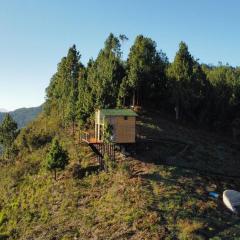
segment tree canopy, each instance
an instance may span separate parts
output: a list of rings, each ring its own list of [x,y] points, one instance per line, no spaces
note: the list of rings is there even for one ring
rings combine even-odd
[[[62,58],[46,92],[45,113],[54,115],[61,119],[64,126],[72,124],[73,132],[76,123],[83,125],[90,123],[94,112],[98,108],[105,108],[128,107],[137,105],[146,108],[163,109],[174,115],[180,121],[189,121],[195,123],[201,124],[218,129],[230,128],[232,122],[239,118],[240,100],[240,68],[221,64],[215,66],[199,63],[199,60],[194,58],[191,54],[186,43],[180,42],[178,51],[172,63],[169,62],[167,56],[162,50],[158,49],[156,42],[150,38],[141,35],[137,36],[133,44],[130,49],[128,57],[125,61],[122,57],[122,48],[121,44],[128,39],[124,34],[119,35],[118,37],[111,33],[106,40],[96,59],[90,59],[85,67],[80,61],[80,54],[74,44],[69,50],[66,56]]]

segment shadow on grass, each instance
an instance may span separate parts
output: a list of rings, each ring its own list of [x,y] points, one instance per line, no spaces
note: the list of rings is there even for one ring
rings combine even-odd
[[[160,211],[170,231],[171,231],[171,226],[178,226],[178,222],[185,221],[189,226],[194,222],[198,222],[202,224],[202,227],[198,229],[195,233],[205,239],[209,239],[218,236],[222,239],[230,239],[228,234],[238,234],[235,236],[240,236],[240,218],[232,214],[227,210],[223,204],[221,196],[217,199],[209,198],[209,193],[206,189],[207,185],[217,184],[217,179],[205,178],[196,172],[180,169],[176,167],[168,167],[160,166],[158,171],[151,173],[141,175],[141,177],[150,181],[154,195],[153,206],[155,210]],[[225,185],[230,186],[232,183],[218,181],[218,185],[219,194],[224,188]]]
[[[71,171],[73,179],[74,178],[82,179],[84,177],[88,175],[95,174],[95,173],[100,171],[100,166],[98,165],[88,166],[84,168],[83,168],[78,164],[74,164],[76,165],[72,166]]]
[[[137,126],[138,137],[135,149],[136,158],[144,162],[153,163],[157,165],[163,164],[181,167],[199,171],[208,174],[217,174],[223,177],[229,176],[235,178],[240,178],[240,162],[238,158],[240,152],[214,135],[198,130],[193,130],[183,127],[176,123],[166,121],[156,116],[153,117],[149,116],[141,117],[141,121]]]

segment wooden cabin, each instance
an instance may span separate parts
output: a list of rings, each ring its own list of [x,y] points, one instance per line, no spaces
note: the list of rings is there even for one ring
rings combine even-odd
[[[96,111],[95,116],[95,138],[97,142],[102,142],[104,134],[105,124],[110,124],[112,128],[112,132],[111,141],[114,143],[135,143],[136,131],[136,117],[137,115],[133,110],[129,109],[101,109]]]
[[[95,129],[90,129],[87,131],[80,131],[79,136],[79,140],[88,144],[92,150],[96,155],[99,162],[101,168],[104,168],[105,164],[104,163],[104,157],[106,153],[110,159],[115,160],[115,144],[135,143],[136,139],[136,120],[137,114],[133,110],[129,109],[101,109],[96,111],[95,116]],[[106,131],[106,125],[111,125],[111,130],[107,133],[110,133],[110,141],[104,141],[104,131]]]

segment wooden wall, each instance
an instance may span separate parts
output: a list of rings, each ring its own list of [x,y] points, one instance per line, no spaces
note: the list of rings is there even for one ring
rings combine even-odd
[[[113,125],[114,131],[113,129],[114,137],[114,141],[117,143],[135,143],[136,127],[136,117],[127,117],[126,121],[123,116],[115,116],[113,117],[108,117],[108,120],[111,125]]]

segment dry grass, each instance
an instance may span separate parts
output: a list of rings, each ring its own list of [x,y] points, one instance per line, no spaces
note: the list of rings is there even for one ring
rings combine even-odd
[[[137,157],[120,160],[115,168],[108,172],[86,171],[96,163],[89,149],[85,146],[77,144],[75,139],[59,128],[59,124],[52,121],[47,122],[41,118],[29,128],[28,143],[21,152],[21,158],[13,164],[3,165],[0,169],[0,240],[5,238],[21,240],[105,239],[195,239],[231,239],[235,239],[240,235],[240,220],[223,207],[221,198],[212,200],[208,195],[208,187],[216,186],[215,190],[221,194],[225,188],[240,188],[239,182],[200,174],[196,171],[161,165],[158,160],[159,156],[169,157],[182,150],[184,146],[168,142],[161,145],[157,145],[152,149],[137,149]],[[206,156],[210,152],[217,156],[214,161],[219,157],[213,147],[217,140],[201,135],[201,140],[197,140],[196,132],[192,131],[191,133],[183,128],[176,130],[176,126],[172,123],[149,120],[146,130],[151,129],[147,133],[158,133],[164,138],[168,134],[173,138],[187,142],[198,148],[197,153],[191,148],[187,149],[180,158],[192,159],[203,168],[203,161],[199,160],[200,154],[206,152]],[[38,147],[30,144],[33,138],[40,135],[45,136],[49,134],[45,124],[51,129],[51,134],[57,134],[64,148],[68,150],[70,157],[70,164],[65,171],[58,173],[58,182],[54,181],[51,175],[45,168],[44,160],[48,149],[48,142]],[[79,168],[86,170],[80,179],[76,173]],[[228,154],[223,157],[230,156],[229,145],[226,145],[226,150],[222,151]],[[17,142],[20,146],[24,143],[20,137]],[[203,139],[209,143],[205,150]],[[156,123],[158,127],[155,132]]]

